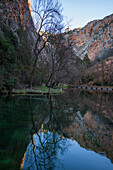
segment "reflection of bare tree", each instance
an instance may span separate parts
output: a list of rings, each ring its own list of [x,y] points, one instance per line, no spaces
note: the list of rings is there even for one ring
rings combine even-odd
[[[57,117],[58,113],[58,109],[59,110],[57,106],[58,102],[53,96],[49,96],[45,99],[47,100],[41,100],[41,103],[39,103],[35,109],[32,106],[32,100],[30,100],[29,105],[30,105],[31,115],[32,126],[31,129],[31,141],[27,148],[27,149],[24,160],[22,161],[24,162],[23,169],[29,168],[32,169],[53,169],[56,165],[61,167],[61,165],[63,170],[63,165],[59,159],[58,160],[58,155],[59,153],[64,154],[69,146],[66,139],[64,141],[64,137],[58,135],[58,133],[56,133],[56,131],[60,133],[61,134],[63,134],[59,117]],[[44,103],[48,109],[44,109],[43,107],[43,112],[42,114],[39,113],[41,104],[43,106],[44,106]],[[63,114],[60,115],[64,116],[63,111],[65,110],[64,107],[59,111]],[[64,121],[63,121],[63,117],[61,117],[62,122],[66,122],[65,123],[67,122],[64,117]],[[51,131],[45,130],[44,129],[44,124],[46,125],[45,129],[49,129]],[[41,130],[40,128],[41,125]]]
[[[32,135],[32,140],[28,146],[26,154],[26,157],[24,163],[23,169],[28,169],[26,168],[35,169],[53,169],[53,167],[58,166],[57,168],[61,166],[63,170],[63,165],[59,159],[58,158],[59,151],[62,155],[63,154],[67,151],[68,146],[68,142],[67,144],[66,140],[61,139],[59,135],[56,133],[45,130],[42,132],[40,132]]]
[[[58,152],[67,150],[66,138],[65,140],[61,139],[58,134],[68,138],[76,139],[79,144],[83,147],[94,151],[100,153],[104,153],[109,158],[113,161],[113,154],[112,150],[113,146],[113,132],[112,119],[111,121],[112,115],[112,105],[110,104],[113,98],[111,95],[91,94],[86,92],[80,94],[76,93],[70,91],[68,95],[56,96],[46,96],[39,99],[35,108],[32,108],[33,102],[30,103],[32,112],[31,115],[32,122],[31,135],[32,136],[31,141],[32,141],[29,145],[26,154],[26,161],[29,162],[29,166],[28,166],[26,162],[23,164],[29,167],[36,168],[40,169],[44,167],[51,169],[56,165],[55,162],[60,162],[57,158]],[[102,113],[106,111],[107,116]],[[105,117],[109,118],[107,121]],[[108,106],[109,104],[109,108],[107,108]]]
[[[54,131],[53,130],[66,137],[64,133],[63,132],[63,127],[65,127],[69,126],[72,122],[71,115],[73,114],[73,110],[71,110],[72,106],[72,104],[70,107],[70,103],[66,103],[65,101],[59,99],[59,97],[55,96],[46,96],[43,98],[39,99],[37,106],[36,105],[35,109],[31,109],[32,110],[31,115],[32,124],[32,128],[31,132],[33,133],[37,132],[40,128],[41,123],[46,124],[46,129],[49,129],[50,131]],[[32,100],[30,103],[31,107],[32,108]]]

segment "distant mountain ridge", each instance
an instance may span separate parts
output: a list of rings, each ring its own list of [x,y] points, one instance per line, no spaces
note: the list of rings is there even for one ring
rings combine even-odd
[[[90,59],[90,60],[94,60],[100,58],[104,56],[105,57],[109,55],[110,57],[113,52],[113,14],[110,15],[106,17],[101,20],[95,20],[90,22],[82,28],[75,29],[66,33],[65,36],[66,39],[69,35],[73,42],[73,49],[77,56],[83,59],[86,54],[87,54]]]

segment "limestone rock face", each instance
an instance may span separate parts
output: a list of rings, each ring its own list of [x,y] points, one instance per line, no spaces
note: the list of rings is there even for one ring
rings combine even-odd
[[[95,20],[90,22],[85,26],[83,28],[73,29],[75,30],[68,32],[69,33],[65,34],[65,37],[70,36],[73,41],[74,45],[73,44],[73,49],[77,56],[81,57],[79,58],[84,58],[84,57],[87,53],[88,57],[92,60],[95,60],[96,58],[100,58],[103,56],[107,55],[108,52],[111,53],[113,52],[113,14],[109,16],[108,16],[101,20]]]
[[[31,11],[31,7],[30,0],[3,0],[5,1],[0,1],[0,34],[4,36],[3,29],[4,24],[5,26],[6,27],[14,33],[18,39],[18,42],[20,39],[19,34],[20,28],[27,33],[27,38],[29,43],[30,43],[32,49],[34,41],[36,38],[36,33],[32,18]]]

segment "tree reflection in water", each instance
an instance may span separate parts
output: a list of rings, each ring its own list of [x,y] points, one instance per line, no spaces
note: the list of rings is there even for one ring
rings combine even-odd
[[[105,96],[100,94],[96,95],[87,93],[87,95],[81,94],[76,95],[72,93],[72,96],[53,96],[45,97],[38,99],[37,106],[33,107],[32,99],[29,104],[31,108],[31,118],[32,122],[31,135],[32,136],[31,141],[27,148],[26,154],[24,159],[23,157],[23,166],[22,164],[23,169],[53,169],[53,167],[58,166],[57,169],[63,169],[63,165],[60,159],[59,154],[63,154],[67,152],[69,148],[70,142],[69,144],[68,139],[73,139],[77,141],[82,147],[88,150],[92,150],[102,155],[103,154],[107,156],[113,162],[113,149],[112,151],[113,145],[113,131],[112,118],[113,114],[112,109],[112,104],[108,105],[113,97],[110,95],[105,94]],[[106,111],[106,115],[104,115],[105,109]],[[109,112],[107,111],[109,106]],[[65,136],[65,140],[63,139]],[[98,102],[101,101],[101,103]]]
[[[97,93],[89,92],[84,92],[74,91],[74,90],[57,96],[13,96],[0,98],[0,117],[1,115],[0,124],[1,139],[0,142],[0,169],[19,169],[21,163],[21,168],[26,169],[54,169],[63,169],[63,165],[68,169],[72,169],[73,165],[75,167],[73,169],[79,169],[76,165],[85,167],[87,170],[91,169],[95,163],[95,169],[98,170],[102,169],[103,170],[109,169],[108,166],[111,166],[111,169],[113,169],[113,94],[102,93],[96,92]],[[95,158],[101,157],[99,158],[106,157],[110,159],[105,164],[105,160],[100,163],[98,159],[98,161],[92,162],[89,158],[87,161],[88,162],[87,166],[83,164],[86,163],[86,155],[83,148],[90,150],[90,154],[97,153]],[[83,155],[77,152],[77,147],[75,147],[76,142],[80,145],[79,149],[83,151]],[[81,156],[83,156],[82,163],[81,163]],[[103,165],[100,167],[98,169],[98,165]],[[111,161],[112,165],[108,162],[110,161]],[[69,140],[71,139],[76,141]],[[106,164],[106,167],[103,166]],[[60,134],[61,136],[57,135]]]
[[[62,123],[64,122],[65,125],[71,122],[68,119],[67,121],[67,116],[64,117],[64,106],[62,110],[59,104],[56,108],[56,104],[58,104],[58,102],[55,103],[55,102],[51,96],[49,96],[48,100],[48,104],[47,106],[49,109],[47,114],[47,111],[45,110],[44,109],[42,114],[37,114],[37,119],[40,121],[36,121],[36,118],[34,115],[36,115],[36,113],[33,112],[32,107],[32,103],[30,100],[29,106],[30,104],[31,112],[32,127],[31,132],[31,141],[28,146],[24,157],[23,158],[21,165],[21,168],[24,169],[50,169],[48,170],[53,169],[53,167],[57,166],[56,168],[61,167],[62,167],[63,170],[63,165],[61,161],[61,160],[58,159],[58,154],[62,154],[63,155],[68,149],[71,144],[68,141],[67,143],[67,139],[64,136],[66,135],[62,132],[61,127]],[[35,108],[35,112],[39,113],[38,112],[40,105],[37,105],[37,108]],[[44,129],[43,125],[46,124],[46,128]],[[39,127],[41,126],[41,128],[39,131]],[[46,114],[44,117],[45,111],[47,115]],[[46,119],[46,123],[45,124],[45,119]],[[58,109],[59,107],[60,109],[60,110]],[[59,117],[60,115],[60,119]]]
[[[55,168],[56,164],[57,166],[56,168],[62,167],[63,170],[63,165],[61,161],[61,160],[58,159],[58,154],[64,154],[69,146],[70,145],[66,142],[66,138],[65,140],[55,132],[51,132],[46,130],[43,131],[39,131],[39,132],[32,135],[32,140],[29,145],[28,145],[24,162],[23,169],[29,169],[29,168],[34,170],[37,169],[45,169],[45,168],[50,170],[51,169]]]

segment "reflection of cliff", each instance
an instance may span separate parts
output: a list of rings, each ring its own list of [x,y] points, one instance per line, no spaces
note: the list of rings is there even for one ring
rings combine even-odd
[[[82,94],[77,93],[79,92],[73,93],[68,94],[64,94],[64,96],[59,96],[53,97],[47,100],[46,100],[45,111],[43,107],[40,113],[39,113],[35,115],[39,109],[39,107],[45,103],[44,100],[40,103],[37,106],[34,111],[35,125],[36,129],[40,127],[40,123],[44,122],[44,127],[47,129],[57,131],[59,134],[69,138],[75,139],[81,146],[87,149],[93,150],[98,153],[105,154],[113,163],[113,128],[112,117],[113,119],[112,99],[113,97],[109,94],[103,94],[99,93],[94,95],[87,92],[85,92]],[[48,108],[46,111],[46,107]],[[36,121],[39,120],[41,121]]]
[[[40,144],[41,150],[45,149],[46,151],[51,150],[52,154],[56,146],[56,152],[62,150],[57,147],[62,147],[65,151],[64,142],[66,137],[72,139],[76,140],[81,146],[85,148],[105,155],[113,162],[113,118],[113,104],[112,106],[113,97],[111,94],[107,94],[101,93],[94,94],[86,92],[81,93],[78,91],[70,91],[62,95],[54,96],[32,96],[18,96],[6,98],[0,98],[0,113],[1,117],[0,126],[1,130],[0,151],[1,160],[4,160],[3,164],[0,167],[2,170],[4,165],[5,165],[7,169],[13,165],[13,169],[18,169],[19,164],[23,158],[23,163],[25,158],[29,158],[27,154],[23,155],[31,138],[30,137],[41,130],[40,132],[44,132],[44,133],[39,133],[42,140],[42,144],[45,144],[43,149]],[[44,143],[44,134],[45,133],[45,137],[48,133],[48,143]],[[39,151],[36,144],[36,152],[38,156]],[[51,163],[52,155],[51,155],[51,159],[48,158],[49,163]],[[30,144],[34,144],[34,141],[32,137],[32,141]],[[53,148],[51,144],[54,139]],[[10,160],[6,165],[5,161],[9,161]],[[57,135],[53,135],[56,131]],[[28,148],[32,149],[30,145]],[[32,161],[35,159],[33,157]],[[46,129],[45,131],[42,129]],[[35,137],[38,138],[39,136]]]
[[[81,93],[84,95],[80,96],[83,98],[84,104],[86,106],[90,108],[91,111],[92,109],[92,112],[95,112],[107,118],[112,122],[113,122],[113,106],[112,101],[113,103],[113,97],[112,93],[108,93],[94,92],[90,93],[86,92]]]
[[[102,92],[104,93],[102,93],[98,91],[86,92],[88,91],[81,91],[74,89],[76,90],[70,90],[69,93],[69,97],[70,95],[72,99],[75,104],[74,107],[76,110],[80,110],[82,112],[83,116],[87,110],[91,110],[93,113],[97,113],[107,118],[112,122],[113,122],[113,97],[112,93]],[[65,97],[66,99],[66,96]]]
[[[113,98],[112,94],[108,94],[106,93],[104,94],[99,92],[95,94],[86,92],[83,92],[79,97],[77,102],[79,107],[78,108],[79,111],[77,113],[73,120],[72,124],[66,128],[65,129],[65,133],[67,133],[69,137],[73,137],[79,142],[81,146],[95,151],[98,152],[105,152],[105,153],[111,160],[113,163],[113,106],[112,104]],[[73,100],[77,101],[76,100],[75,94],[75,92],[73,95]]]
[[[68,127],[64,129],[64,131],[67,135],[67,136],[71,138],[72,137],[77,140],[78,143],[83,147],[88,149],[93,150],[96,152],[105,154],[109,158],[110,158],[113,163],[113,126],[110,125],[110,121],[107,120],[98,115],[98,114],[87,111],[84,117],[81,116],[80,112],[77,113],[76,117],[74,117],[72,124]]]

